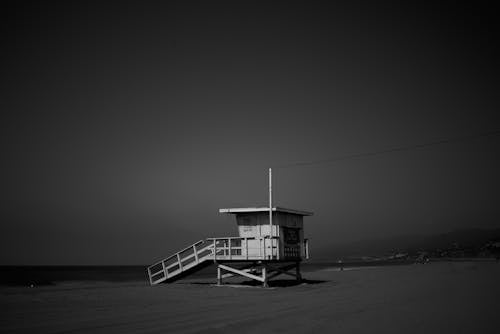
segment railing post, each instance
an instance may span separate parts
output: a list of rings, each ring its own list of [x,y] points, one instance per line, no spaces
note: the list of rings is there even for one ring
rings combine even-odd
[[[266,235],[263,239],[263,249],[264,251],[263,256],[265,260],[269,255],[268,256],[267,244],[266,239],[267,241],[267,237]]]
[[[168,273],[166,268],[165,263],[166,262],[162,261],[162,265],[164,273],[165,278],[168,278]]]
[[[272,237],[270,238],[271,248],[271,259],[275,259],[277,258],[277,254],[275,252],[275,241],[274,237]]]
[[[230,254],[228,254],[230,261],[231,259],[231,255],[232,257],[231,250],[231,240],[232,239],[228,238],[228,253]]]
[[[259,258],[261,259],[263,257],[262,254],[262,250],[264,246],[264,241],[263,237],[260,237],[259,240]]]
[[[182,266],[180,255],[181,254],[177,253],[177,257],[180,271],[182,271],[183,267]]]
[[[245,240],[245,246],[246,258],[248,261],[248,238],[243,239]]]
[[[193,250],[196,263],[200,263],[199,262],[197,251],[196,245],[197,244],[193,245]]]
[[[148,274],[150,283],[150,285],[153,285],[152,277],[151,272],[151,270],[149,266],[147,269],[148,270]]]
[[[280,260],[280,251],[279,247],[280,245],[280,241],[279,236],[276,240],[276,259],[279,260]]]
[[[213,239],[213,246],[214,258],[214,262],[216,259],[217,250],[216,247],[216,239]]]

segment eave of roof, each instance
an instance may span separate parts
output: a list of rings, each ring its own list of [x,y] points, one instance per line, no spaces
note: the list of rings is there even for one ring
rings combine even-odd
[[[267,212],[269,211],[269,207],[249,207],[247,208],[227,208],[219,209],[219,213],[223,213],[234,214],[240,213],[263,212]],[[274,207],[273,206],[272,211],[290,213],[305,216],[312,216],[313,212],[285,208],[279,207]]]

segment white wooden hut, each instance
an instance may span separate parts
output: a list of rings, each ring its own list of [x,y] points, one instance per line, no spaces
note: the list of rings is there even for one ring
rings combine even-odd
[[[236,208],[220,209],[219,213],[235,214],[239,235],[243,243],[243,253],[252,258],[257,256],[259,259],[276,260],[285,260],[302,259],[308,257],[308,248],[307,239],[304,238],[304,230],[303,217],[312,215],[314,213],[310,212],[276,207],[272,207],[272,225],[269,221],[269,208],[265,207],[255,207],[251,208]]]

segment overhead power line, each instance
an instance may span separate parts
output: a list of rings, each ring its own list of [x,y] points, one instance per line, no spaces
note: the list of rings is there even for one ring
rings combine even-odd
[[[500,129],[487,132],[473,134],[456,137],[451,137],[444,139],[414,145],[402,146],[384,149],[383,150],[355,153],[324,159],[318,160],[304,161],[273,166],[273,168],[287,168],[305,166],[325,164],[348,160],[381,155],[392,153],[407,151],[441,145],[472,140],[487,137],[500,135]]]

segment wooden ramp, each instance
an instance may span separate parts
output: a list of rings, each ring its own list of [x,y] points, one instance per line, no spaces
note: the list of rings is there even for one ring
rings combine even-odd
[[[290,275],[300,278],[299,263],[301,259],[300,254],[293,252],[285,257],[280,255],[277,238],[253,238],[230,237],[226,238],[212,238],[201,240],[178,252],[162,260],[155,263],[147,268],[150,285],[173,282],[197,271],[213,263],[217,263],[218,269],[218,284],[225,277],[236,274],[260,281],[267,285],[267,280],[279,273],[287,274],[287,270],[296,268],[296,273]],[[244,268],[235,267],[230,265],[244,262]],[[286,262],[291,262],[295,265],[290,265],[275,267]],[[270,275],[272,271],[275,275]]]
[[[152,285],[174,281],[203,268],[211,263],[210,260],[212,260],[214,256],[214,251],[213,244],[207,244],[205,240],[201,240],[188,247],[152,265],[147,268],[150,284]]]

